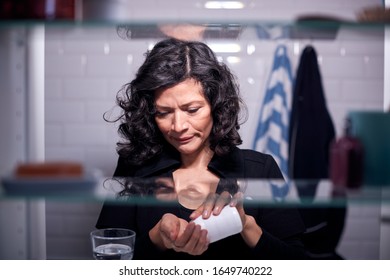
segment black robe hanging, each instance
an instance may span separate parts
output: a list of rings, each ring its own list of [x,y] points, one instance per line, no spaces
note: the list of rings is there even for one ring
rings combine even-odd
[[[303,51],[301,56],[294,87],[292,107],[290,122],[289,143],[289,172],[290,178],[297,179],[311,179],[328,178],[329,148],[331,142],[335,137],[335,132],[332,120],[327,108],[322,85],[321,77],[318,65],[316,52],[312,46],[307,46]]]
[[[294,87],[289,136],[289,176],[293,179],[306,179],[303,181],[297,180],[296,183],[299,195],[306,201],[310,201],[315,195],[319,179],[329,178],[329,148],[336,135],[331,117],[327,109],[316,52],[312,46],[307,46],[302,53]],[[304,243],[311,256],[316,259],[338,259],[343,258],[336,251],[344,226],[346,211],[346,207],[316,207],[312,208],[307,205],[299,210],[307,228],[303,238]]]

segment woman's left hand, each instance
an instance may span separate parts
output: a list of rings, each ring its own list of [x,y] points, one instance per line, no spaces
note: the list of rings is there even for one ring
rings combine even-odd
[[[232,196],[229,192],[225,191],[220,194],[214,193],[210,193],[206,198],[202,205],[197,208],[189,217],[193,220],[200,216],[201,216],[205,219],[210,218],[211,214],[215,215],[219,215],[223,208],[234,200]]]
[[[220,194],[214,193],[210,193],[207,197],[204,203],[195,210],[190,216],[192,220],[197,218],[197,217],[201,216],[205,219],[209,218],[212,215],[219,215],[223,208],[227,205],[232,207],[236,207],[240,215],[241,220],[244,227],[246,220],[246,215],[243,206],[243,192],[236,192],[233,197],[229,192],[225,191]]]
[[[237,192],[233,197],[229,192],[225,191],[220,194],[212,193],[208,195],[204,203],[193,212],[190,216],[191,219],[195,219],[200,216],[201,216],[205,219],[209,218],[211,214],[215,215],[219,215],[222,209],[227,205],[232,207],[236,207],[238,212],[240,216],[243,227],[241,234],[244,240],[249,247],[255,247],[262,235],[262,230],[258,224],[257,226],[256,220],[251,216],[246,214],[243,205],[243,192]]]

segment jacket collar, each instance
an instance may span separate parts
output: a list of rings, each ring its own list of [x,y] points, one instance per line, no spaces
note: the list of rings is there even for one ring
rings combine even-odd
[[[228,155],[220,156],[214,155],[208,166],[209,170],[215,173],[222,178],[240,178],[244,177],[244,171],[245,169],[243,156],[239,148],[235,147]]]
[[[180,154],[176,150],[169,148],[165,148],[161,154],[147,163],[141,168],[136,171],[135,174],[136,177],[146,177],[166,175],[170,174],[174,171],[179,168],[181,163],[180,158]],[[240,149],[236,147],[232,152],[224,156],[220,156],[214,155],[209,164],[208,169],[222,178],[240,178],[244,177],[244,161],[242,153],[240,153]]]

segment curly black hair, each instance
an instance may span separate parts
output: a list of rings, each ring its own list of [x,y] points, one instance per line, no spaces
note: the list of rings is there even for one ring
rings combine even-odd
[[[238,84],[235,77],[225,64],[219,62],[212,50],[204,42],[192,41],[186,41],[170,38],[158,42],[151,50],[146,52],[146,59],[137,71],[135,79],[124,86],[117,96],[117,103],[124,112],[119,118],[121,122],[117,131],[125,140],[117,143],[117,151],[119,155],[125,158],[132,164],[141,164],[159,154],[168,145],[158,128],[155,119],[155,94],[156,90],[176,85],[187,79],[192,78],[201,84],[206,99],[210,103],[213,121],[213,128],[209,137],[210,147],[217,155],[227,154],[234,147],[241,144],[242,140],[238,132],[240,126],[239,122],[241,110],[246,108],[240,96]]]

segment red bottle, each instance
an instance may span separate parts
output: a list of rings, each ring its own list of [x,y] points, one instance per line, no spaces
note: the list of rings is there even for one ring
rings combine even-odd
[[[355,189],[361,186],[363,181],[363,170],[364,150],[362,145],[358,138],[351,136],[351,123],[348,119],[346,123],[343,136],[332,143],[330,147],[330,178],[334,186]]]
[[[67,19],[71,20],[75,18],[75,0],[8,0],[0,0],[0,20],[5,19],[9,20],[20,19],[35,19],[52,20],[61,19],[59,20]]]

